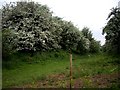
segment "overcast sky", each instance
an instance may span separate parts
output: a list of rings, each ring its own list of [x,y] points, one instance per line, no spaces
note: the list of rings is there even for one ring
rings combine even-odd
[[[50,10],[54,12],[53,14],[56,16],[58,16],[64,19],[64,20],[71,21],[72,21],[74,25],[78,27],[80,30],[84,27],[86,26],[89,27],[92,32],[95,39],[101,41],[102,46],[103,45],[105,41],[104,36],[102,34],[102,28],[106,25],[107,21],[108,20],[106,20],[111,8],[118,6],[118,1],[120,1],[120,0],[31,0],[37,2],[38,2],[44,5],[46,4],[50,9]],[[1,5],[7,2],[20,1],[22,0],[1,0],[0,2],[0,6]]]

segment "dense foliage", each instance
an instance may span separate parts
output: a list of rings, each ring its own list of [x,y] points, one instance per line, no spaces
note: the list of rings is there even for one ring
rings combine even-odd
[[[106,34],[105,39],[106,37],[106,42],[104,46],[105,51],[112,53],[118,53],[119,55],[120,51],[120,9],[118,8],[113,8],[111,13],[109,14],[108,18],[109,20],[107,24],[104,28],[103,30],[103,34]]]
[[[92,32],[88,29],[90,28],[84,27],[82,30],[82,32],[84,36],[84,37],[88,39],[88,45],[90,54],[91,53],[96,53],[100,51],[100,42],[95,40],[92,36]]]
[[[74,26],[72,22],[70,22],[66,21],[61,18],[53,16],[52,17],[52,13],[46,5],[42,5],[37,3],[31,2],[16,2],[18,3],[14,3],[6,4],[2,9],[2,20],[3,46],[3,57],[9,56],[11,54],[18,51],[31,52],[31,53],[40,51],[57,50],[61,49],[68,50],[70,49],[77,52],[81,54],[89,52],[99,52],[99,49],[100,45],[92,36],[92,34],[90,30],[89,32],[89,28],[84,27],[82,31],[81,31],[76,27]]]

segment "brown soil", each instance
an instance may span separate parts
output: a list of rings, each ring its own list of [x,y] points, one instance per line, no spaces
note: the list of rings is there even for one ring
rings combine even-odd
[[[116,85],[120,85],[120,71],[119,73],[105,74],[100,74],[92,76],[82,77],[77,79],[73,79],[72,82],[72,88],[107,88],[116,86]],[[21,87],[28,88],[61,88],[61,87],[65,88],[69,88],[70,86],[70,82],[69,77],[65,76],[67,75],[61,74],[55,74],[53,75],[49,75],[48,78],[47,76],[45,80],[41,80],[36,82],[31,83],[33,84],[28,84]],[[120,86],[117,86],[118,87]]]
[[[90,77],[86,77],[82,78],[82,81],[81,79],[79,80],[80,79],[75,80],[75,84],[74,87],[77,88],[87,87],[92,88],[107,88],[112,87],[113,84],[117,84],[115,85],[120,84],[120,73],[113,73],[111,74],[101,74]],[[86,80],[87,82],[88,83],[85,82]],[[87,85],[88,86],[85,85],[86,83]]]

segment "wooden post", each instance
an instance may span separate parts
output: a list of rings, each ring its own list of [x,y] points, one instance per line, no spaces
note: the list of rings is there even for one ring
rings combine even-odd
[[[72,54],[70,50],[70,90],[72,87],[71,83],[72,85]]]

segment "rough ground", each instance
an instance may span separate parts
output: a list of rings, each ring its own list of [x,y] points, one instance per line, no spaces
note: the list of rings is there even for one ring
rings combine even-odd
[[[105,74],[100,74],[92,76],[86,76],[75,79],[72,80],[72,88],[113,88],[117,87],[117,89],[120,85],[120,71],[119,73]],[[30,84],[27,84],[23,86],[19,86],[21,87],[28,88],[61,88],[61,87],[65,88],[69,88],[69,84],[70,80],[69,81],[69,76],[68,76],[63,73],[62,74],[58,74],[50,75],[44,78],[42,79],[44,80],[37,81]]]

